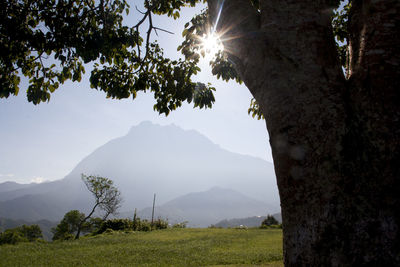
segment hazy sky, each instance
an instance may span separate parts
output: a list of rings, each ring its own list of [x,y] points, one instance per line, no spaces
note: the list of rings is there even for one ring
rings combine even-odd
[[[251,95],[245,86],[216,80],[211,74],[207,64],[203,61],[201,74],[196,79],[201,82],[210,82],[217,88],[215,106],[210,110],[193,109],[192,105],[186,104],[166,117],[153,111],[154,100],[150,94],[139,94],[136,99],[115,100],[107,99],[104,93],[90,89],[87,74],[80,83],[65,83],[52,95],[49,103],[43,103],[36,106],[26,101],[26,81],[22,82],[19,96],[0,100],[0,182],[10,181],[25,182],[61,179],[70,172],[81,159],[89,154],[95,149],[112,139],[126,134],[132,126],[146,120],[163,125],[174,124],[184,129],[194,129],[205,135],[215,143],[230,151],[251,155],[272,161],[265,124],[247,115]],[[174,36],[160,31],[158,39],[168,57],[179,57],[176,47],[182,42],[181,34],[184,24],[189,21],[195,12],[199,12],[201,7],[194,9],[185,9],[181,14],[181,19],[177,21],[159,17],[155,19],[154,24],[174,32]],[[134,5],[131,5],[131,11],[126,23],[133,23],[137,14]],[[88,66],[85,73],[91,73]]]

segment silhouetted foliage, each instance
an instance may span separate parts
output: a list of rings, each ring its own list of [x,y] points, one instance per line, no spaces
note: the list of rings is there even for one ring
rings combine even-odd
[[[267,228],[274,225],[279,225],[279,222],[271,215],[267,215],[267,218],[264,219],[261,224],[261,228]]]
[[[103,221],[99,229],[96,233],[96,234],[100,234],[104,232],[108,229],[110,229],[114,231],[133,230],[133,221],[128,219],[113,219],[109,220]]]
[[[85,71],[84,64],[92,63],[93,68],[90,77],[91,87],[105,92],[108,97],[121,99],[130,97],[134,99],[139,91],[152,91],[157,102],[153,108],[159,112],[166,114],[182,105],[182,101],[193,102],[195,107],[210,107],[214,101],[213,88],[208,85],[193,82],[191,77],[199,71],[195,61],[187,60],[174,60],[164,57],[163,51],[150,35],[155,31],[162,30],[153,24],[152,15],[166,15],[175,19],[179,17],[180,8],[186,5],[194,6],[200,0],[166,1],[144,1],[144,12],[135,13],[137,23],[128,27],[123,24],[123,14],[129,12],[130,5],[125,0],[101,1],[68,0],[52,1],[9,1],[1,0],[0,21],[0,74],[0,97],[7,97],[17,95],[20,89],[20,75],[29,78],[27,93],[28,101],[36,104],[50,100],[50,95],[66,81],[80,81]]]

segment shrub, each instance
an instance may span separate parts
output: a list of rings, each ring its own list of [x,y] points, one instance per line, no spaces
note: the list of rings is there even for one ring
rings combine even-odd
[[[149,223],[149,221],[145,219],[146,220],[139,220],[139,222],[136,230],[139,231],[150,231],[152,230],[151,223],[150,221]]]
[[[114,232],[114,230],[113,230],[109,228],[110,229],[106,229],[104,232],[104,234],[113,234]]]
[[[9,229],[2,233],[0,233],[0,244],[15,244],[21,242],[32,242],[38,240],[38,239],[43,237],[42,232],[39,226],[37,225],[32,225],[30,226],[24,225],[15,228]]]
[[[189,222],[185,221],[184,222],[178,223],[173,225],[172,228],[186,228],[187,227],[187,223]]]
[[[19,229],[21,230],[19,230],[25,238],[27,238],[29,242],[35,241],[40,238],[43,238],[42,231],[40,227],[38,225],[34,224],[35,225],[26,226],[28,225],[22,225]]]
[[[98,217],[93,217],[95,218],[90,218],[89,221],[85,222],[82,228],[83,232],[86,232],[94,234],[98,232],[100,229],[100,228],[104,221],[103,219]]]
[[[168,222],[167,220],[163,220],[160,218],[157,219],[157,220],[153,222],[153,226],[152,229],[156,230],[167,229],[168,227]]]
[[[22,233],[18,231],[14,229],[7,229],[5,232],[1,233],[0,234],[0,245],[7,244],[15,244],[21,242],[28,242],[28,239],[24,237],[23,237]]]
[[[128,219],[109,219],[111,220],[107,220],[102,223],[97,233],[100,234],[104,232],[108,229],[115,231],[129,230],[133,229],[133,221],[132,221]]]
[[[110,230],[115,231],[147,231],[164,229],[168,228],[168,221],[160,219],[160,218],[153,222],[153,226],[147,219],[142,220],[138,217],[134,216],[134,220],[126,219],[112,219],[104,221],[101,225],[98,231],[93,234],[101,234]]]
[[[66,232],[56,232],[58,233],[54,233],[52,240],[54,241],[61,240],[61,241],[64,240],[72,240],[74,239],[74,235],[70,233]]]
[[[152,229],[151,222],[150,222],[147,220],[146,219],[142,220],[138,217],[135,217],[134,221],[132,223],[132,229],[135,231],[151,231]]]

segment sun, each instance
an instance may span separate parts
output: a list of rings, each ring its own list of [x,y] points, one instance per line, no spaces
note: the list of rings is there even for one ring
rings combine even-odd
[[[212,57],[220,51],[223,51],[224,49],[223,45],[219,37],[216,33],[209,33],[211,34],[204,35],[201,39],[201,49],[205,56],[206,57]]]

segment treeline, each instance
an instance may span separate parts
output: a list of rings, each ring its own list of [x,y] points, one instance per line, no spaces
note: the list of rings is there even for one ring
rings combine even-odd
[[[15,244],[21,242],[27,242],[42,241],[44,242],[41,228],[37,225],[35,224],[29,226],[25,225],[5,230],[4,232],[0,232],[0,245],[7,244]]]
[[[226,219],[221,221],[214,225],[214,224],[208,227],[211,228],[254,228],[256,227],[265,229],[266,228],[282,228],[282,226],[278,220],[274,217],[276,216],[280,217],[279,214],[271,215],[268,214],[267,216],[256,216],[244,218],[242,218]]]
[[[104,232],[121,231],[148,231],[166,229],[170,227],[175,228],[186,228],[186,222],[170,226],[167,220],[164,220],[160,218],[152,222],[148,220],[137,217],[135,212],[133,219],[113,219],[103,220],[100,218],[91,218],[81,227],[81,231],[84,235],[91,236],[106,233]],[[52,230],[54,234],[53,237],[53,241],[60,240],[70,240],[75,238],[80,223],[84,214],[76,210],[66,213],[62,221]]]
[[[5,229],[10,229],[19,227],[23,225],[38,225],[42,231],[43,239],[47,241],[51,241],[52,239],[53,234],[50,230],[55,227],[58,223],[58,222],[51,221],[43,219],[42,220],[32,221],[27,221],[22,219],[18,219],[0,218],[0,232],[7,230]]]
[[[135,231],[145,231],[160,230],[170,228],[186,228],[186,222],[170,225],[167,220],[159,218],[152,223],[151,221],[134,216],[134,219],[113,219],[103,220],[100,218],[93,218],[84,225],[81,232],[86,236],[93,236],[105,233],[109,233],[115,231],[122,231],[126,232]],[[7,244],[16,244],[22,242],[46,242],[43,238],[41,228],[37,225],[23,225],[18,227],[17,227],[0,232],[0,245]],[[80,221],[76,219],[80,216],[79,211],[74,210],[67,213],[62,220],[56,227],[52,229],[53,235],[52,241],[56,241],[71,240],[75,239],[77,228]]]

